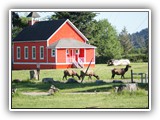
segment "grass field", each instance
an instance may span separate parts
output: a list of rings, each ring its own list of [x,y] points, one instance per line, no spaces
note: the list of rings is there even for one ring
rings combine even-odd
[[[111,78],[111,71],[114,67],[119,68],[123,68],[126,66],[108,66],[105,64],[97,64],[95,68],[92,69],[94,70],[96,74],[98,74],[101,80],[110,80]],[[51,69],[49,70],[41,70],[40,73],[41,71],[40,75],[40,79],[42,79],[46,77],[49,77],[54,79],[55,80],[59,80],[61,81],[63,77],[63,71],[65,70],[61,69]],[[131,75],[130,71],[131,69],[135,72],[139,72],[148,73],[148,64],[146,63],[133,63],[131,64],[132,68],[128,70],[129,71],[125,74],[125,78],[128,79],[130,79],[130,73]],[[16,79],[17,78],[24,80],[29,80],[30,76],[29,75],[29,70],[19,70],[15,71],[12,71],[12,80]],[[122,77],[118,76],[115,76],[115,79],[119,79]],[[76,69],[74,70],[77,71],[78,74],[80,70],[83,70],[81,69]],[[85,80],[88,80],[88,77],[85,77]],[[93,80],[96,80],[94,77]],[[75,79],[77,79],[76,76]]]
[[[148,84],[143,84],[139,83],[138,85],[140,89],[138,91],[131,93],[127,91],[123,91],[122,93],[115,93],[114,91],[114,87],[119,85],[121,84],[115,83],[111,83],[111,70],[114,66],[108,66],[105,64],[97,64],[94,70],[100,77],[100,79],[105,81],[106,83],[99,84],[95,83],[96,79],[90,80],[86,77],[83,83],[79,84],[66,84],[65,81],[67,80],[62,80],[63,74],[63,70],[41,70],[40,77],[40,81],[36,80],[29,80],[29,70],[12,71],[12,80],[17,79],[15,78],[21,79],[24,81],[20,83],[12,83],[12,87],[16,87],[18,89],[16,93],[17,94],[12,95],[12,108],[67,108],[88,108],[92,107],[97,108],[141,108],[145,109],[148,108]],[[59,83],[55,83],[54,85],[61,90],[57,93],[53,95],[48,96],[40,95],[35,96],[31,95],[25,95],[21,93],[26,92],[48,92],[49,87],[50,89],[51,84],[45,84],[41,82],[42,78],[46,77],[50,77],[55,79],[54,80],[62,81]],[[148,71],[148,64],[146,63],[132,63],[131,65],[134,72],[142,72],[147,73]],[[130,79],[130,70],[125,74],[125,78],[123,81],[125,82],[126,80]],[[117,80],[121,80],[119,76],[115,76],[116,81]],[[74,69],[79,73],[80,69]],[[94,94],[85,94],[83,93],[87,93],[90,92]],[[78,94],[71,94],[73,93],[80,93]],[[139,78],[135,78],[140,81]],[[111,94],[107,94],[108,91]],[[120,66],[123,67],[125,66]]]

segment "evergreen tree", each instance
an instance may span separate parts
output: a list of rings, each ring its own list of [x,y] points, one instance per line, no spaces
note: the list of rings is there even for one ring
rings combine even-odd
[[[12,12],[12,25],[13,27],[18,26],[19,26],[20,20],[21,22],[19,15],[17,13],[13,12]]]
[[[131,42],[130,39],[129,35],[125,26],[122,31],[119,35],[119,39],[121,44],[123,48],[123,54],[126,55],[132,50],[132,46],[133,47]]]
[[[12,12],[12,39],[16,37],[18,35],[20,31],[22,31],[23,28],[28,26],[28,18],[24,17],[19,17],[18,13]]]
[[[106,19],[98,21],[97,28],[98,26],[98,33],[97,33],[95,38],[98,40],[98,44],[97,49],[100,56],[105,56],[109,59],[113,59],[114,57],[114,59],[121,58],[122,48],[119,41],[118,40],[118,39],[117,33],[114,27],[112,27],[112,25],[107,21],[109,20]]]

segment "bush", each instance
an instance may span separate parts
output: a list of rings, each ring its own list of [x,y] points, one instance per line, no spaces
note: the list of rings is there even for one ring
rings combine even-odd
[[[124,57],[125,58],[126,58],[130,60],[132,62],[148,62],[148,56],[145,54],[129,54]]]
[[[124,59],[128,59],[132,62],[148,62],[148,56],[145,54],[130,54],[123,56]],[[99,64],[106,64],[108,60],[112,59],[116,59],[115,58],[111,58],[107,56],[96,56],[96,63]]]
[[[96,64],[107,64],[107,61],[111,59],[112,58],[110,58],[106,56],[99,56],[97,57],[96,55]]]

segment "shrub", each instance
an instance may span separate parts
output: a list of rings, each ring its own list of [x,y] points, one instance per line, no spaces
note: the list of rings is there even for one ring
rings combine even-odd
[[[106,64],[109,59],[107,56],[96,56],[96,63],[99,64]]]
[[[125,58],[126,58],[130,60],[132,62],[148,62],[148,56],[145,54],[129,54],[124,57]]]

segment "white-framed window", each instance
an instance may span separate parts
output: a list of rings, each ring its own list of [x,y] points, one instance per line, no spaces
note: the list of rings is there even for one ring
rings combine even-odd
[[[69,50],[67,48],[66,50],[66,54],[68,55],[69,54]]]
[[[32,46],[32,59],[36,59],[36,46]]]
[[[44,46],[40,46],[40,59],[44,59]]]
[[[17,47],[17,59],[20,59],[21,57],[21,53],[20,55],[21,52],[20,47]]]
[[[79,54],[79,49],[76,49],[76,54]]]
[[[54,57],[55,57],[55,49],[51,49],[51,56]]]
[[[24,59],[28,59],[28,46],[25,46],[24,49]]]

